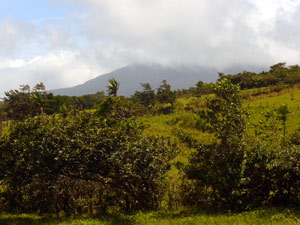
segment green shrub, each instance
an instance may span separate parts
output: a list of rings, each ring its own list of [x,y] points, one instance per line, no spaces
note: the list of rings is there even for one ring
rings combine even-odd
[[[296,145],[300,145],[300,128],[298,128],[294,130],[293,133],[292,132],[290,136],[291,142],[292,144]]]
[[[119,210],[152,209],[157,208],[160,202],[164,185],[163,179],[171,164],[170,162],[177,154],[176,147],[169,140],[155,137],[145,137],[141,135],[143,128],[133,120],[118,120],[111,118],[103,118],[91,113],[82,113],[75,117],[62,118],[58,116],[52,117],[38,117],[20,122],[12,123],[8,133],[1,138],[0,157],[0,171],[2,182],[7,188],[0,197],[4,197],[10,211],[27,212],[58,212],[64,210],[67,214],[75,212],[79,214],[87,210],[96,210],[104,212],[111,207]]]
[[[99,105],[96,111],[97,114],[103,117],[107,117],[119,119],[127,119],[136,116],[141,116],[149,113],[149,112],[148,108],[138,103],[134,103],[128,99],[120,97],[109,97],[104,100]]]
[[[267,115],[265,123],[261,123],[254,135],[252,135],[246,131],[245,122],[246,115],[243,111],[241,106],[239,90],[237,86],[232,85],[228,80],[224,79],[211,87],[216,96],[208,100],[206,104],[207,110],[200,112],[201,118],[206,119],[202,122],[206,130],[212,132],[217,139],[214,143],[207,145],[201,144],[187,135],[178,134],[179,138],[195,149],[189,160],[189,164],[184,167],[186,178],[190,180],[191,186],[182,186],[185,191],[185,205],[189,202],[193,205],[205,204],[213,206],[226,207],[234,209],[243,209],[255,207],[265,204],[289,204],[298,205],[300,202],[300,149],[290,144],[285,136],[280,136],[273,122],[277,120],[286,121],[287,117],[281,118],[277,118],[282,114],[286,115],[288,111],[284,106],[284,114],[276,109],[277,114],[271,113]]]

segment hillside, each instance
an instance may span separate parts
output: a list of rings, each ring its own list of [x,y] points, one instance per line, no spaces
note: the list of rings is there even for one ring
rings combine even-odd
[[[48,91],[56,95],[60,95],[79,96],[87,94],[94,94],[100,91],[106,91],[107,80],[112,77],[121,83],[119,91],[119,95],[128,96],[132,95],[137,90],[141,90],[141,83],[150,83],[153,88],[157,88],[164,79],[170,83],[173,89],[180,89],[193,86],[200,80],[207,82],[214,82],[217,78],[217,70],[213,69],[206,69],[199,67],[189,67],[185,66],[177,67],[167,67],[156,64],[149,65],[143,64],[133,64],[102,75],[101,75],[80,85],[74,87],[52,90]]]
[[[264,113],[271,111],[280,106],[286,104],[290,112],[287,118],[287,131],[291,132],[297,128],[300,124],[300,91],[299,87],[296,87],[292,89],[284,89],[280,92],[274,92],[267,95],[264,94],[258,95],[251,99],[243,102],[243,108],[249,112],[249,119],[250,123],[255,124],[259,122],[264,117]],[[187,98],[177,98],[177,112],[173,114],[167,115],[163,115],[147,117],[143,118],[142,121],[147,124],[147,128],[145,132],[148,134],[167,136],[173,137],[172,130],[176,127],[184,129],[187,132],[192,134],[202,141],[207,140],[207,134],[205,134],[196,129],[196,120],[193,116],[193,113],[186,112],[183,108],[188,105],[191,105],[197,108],[197,105],[204,104],[204,97],[199,98],[195,97],[191,97]],[[260,90],[259,88],[254,91]]]

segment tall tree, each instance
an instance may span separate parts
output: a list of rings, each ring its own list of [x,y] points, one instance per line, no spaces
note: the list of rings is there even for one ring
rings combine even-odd
[[[108,84],[107,87],[107,91],[109,96],[117,96],[117,94],[119,87],[120,83],[115,80],[115,78],[111,77],[113,78],[108,79],[109,86]]]
[[[238,189],[242,167],[242,163],[244,154],[243,149],[244,145],[245,123],[239,88],[237,85],[233,85],[228,79],[222,79],[221,81],[211,85],[211,89],[214,95],[206,100],[206,109],[199,112],[200,116],[204,119],[204,123],[206,123],[205,130],[214,134],[216,139],[213,144],[203,145],[199,143],[193,146],[196,150],[190,159],[189,164],[186,168],[186,173],[188,177],[196,182],[197,189],[201,192],[201,190],[208,189],[212,190],[211,194],[208,192],[205,194],[218,203],[232,206],[236,204],[237,200],[235,193]]]
[[[32,92],[31,95],[32,102],[35,112],[33,113],[38,114],[39,112],[43,112],[43,109],[47,98],[47,94],[45,86],[42,82],[40,82],[34,87]]]
[[[173,105],[176,99],[176,93],[171,90],[171,85],[165,80],[163,80],[161,85],[160,86],[157,90],[157,98],[160,103],[171,103],[169,104]]]
[[[149,83],[141,83],[142,88],[143,86],[143,91],[136,91],[132,97],[134,101],[138,102],[147,107],[148,106],[153,106],[155,103],[155,91],[154,91]]]
[[[19,90],[12,90],[5,92],[5,97],[3,98],[4,102],[3,107],[2,105],[3,110],[8,118],[11,119],[21,120],[30,115],[31,115],[32,110],[31,97],[30,89],[29,85],[21,85]]]

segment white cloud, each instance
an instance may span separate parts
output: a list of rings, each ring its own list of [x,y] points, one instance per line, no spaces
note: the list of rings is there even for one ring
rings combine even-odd
[[[30,24],[21,22],[22,21],[17,21],[10,18],[9,18],[1,22],[0,23],[0,57],[5,57],[14,55],[17,48],[23,48],[22,44],[28,40],[29,39],[33,38],[35,34],[35,27]]]
[[[79,52],[73,51],[55,51],[43,56],[39,56],[25,62],[24,60],[20,59],[12,60],[14,59],[0,59],[0,75],[1,79],[0,88],[1,91],[0,96],[3,96],[4,91],[12,89],[17,89],[20,84],[29,84],[32,86],[40,82],[44,82],[48,90],[60,87],[65,87],[79,84],[95,76],[95,71],[105,72],[100,66],[87,63],[80,56]]]
[[[0,77],[9,85],[1,83],[1,89],[16,88],[19,84],[28,83],[32,84],[43,81],[49,89],[75,85],[101,74],[128,64],[138,62],[169,64],[194,64],[206,67],[215,67],[221,70],[234,66],[246,67],[253,66],[269,66],[280,61],[295,64],[299,61],[300,45],[300,0],[184,0],[52,0],[58,4],[80,4],[84,9],[84,13],[74,13],[55,20],[42,20],[37,23],[30,24],[10,19],[0,22]]]
[[[97,1],[91,0],[84,1],[80,0],[75,0],[72,2],[79,2],[84,5],[88,13],[83,17],[78,20],[79,21],[82,33],[92,44],[97,41],[101,43],[101,51],[105,51],[113,46],[122,49],[122,55],[128,54],[128,59],[126,63],[130,63],[135,55],[135,61],[151,61],[162,63],[199,64],[203,66],[213,66],[222,69],[230,66],[233,64],[263,64],[267,63],[264,59],[270,58],[260,47],[251,25],[251,18],[256,13],[256,9],[255,5],[246,1],[234,0],[223,1],[219,0],[202,1],[194,0],[185,1],[179,0],[156,0],[152,1],[132,0],[113,0],[107,1],[101,0]],[[120,59],[117,54],[112,61]]]
[[[6,58],[4,59],[0,59],[0,71],[1,69],[14,68],[18,68],[26,64],[26,62],[22,59],[10,59]]]

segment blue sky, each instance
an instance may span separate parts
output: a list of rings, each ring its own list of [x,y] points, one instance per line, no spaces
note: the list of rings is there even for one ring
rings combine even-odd
[[[46,18],[60,18],[64,17],[69,13],[80,10],[81,9],[78,4],[76,5],[56,4],[51,1],[47,0],[0,0],[0,21],[7,18],[11,18],[24,21],[35,21]]]
[[[170,66],[179,65],[195,65],[203,67],[213,67],[220,71],[233,67],[238,67],[250,70],[258,67],[267,69],[271,65],[280,62],[287,62],[287,64],[300,64],[300,0],[144,0],[0,0],[0,95],[8,90],[18,88],[20,84],[28,84],[32,85],[43,81],[48,89],[52,89],[73,86],[84,82],[99,75],[133,63],[157,63]]]

